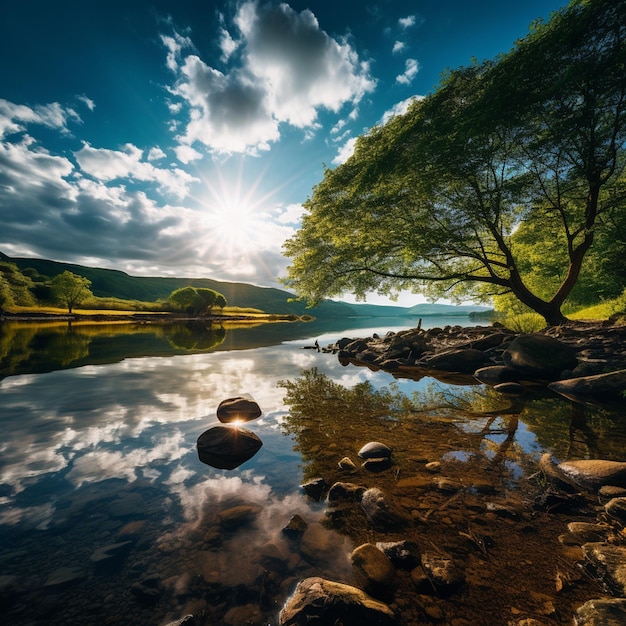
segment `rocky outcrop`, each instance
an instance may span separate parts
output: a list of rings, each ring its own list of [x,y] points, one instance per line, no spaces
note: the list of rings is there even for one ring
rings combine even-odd
[[[494,387],[505,383],[508,385],[499,389],[502,393],[519,394],[524,390],[519,384],[528,381],[539,381],[550,385],[555,392],[570,396],[619,397],[626,391],[626,326],[613,326],[601,324],[570,323],[537,333],[517,334],[498,325],[469,327],[453,326],[423,330],[419,328],[387,333],[383,338],[375,334],[371,338],[343,339],[325,350],[335,352],[343,364],[353,363],[391,372],[398,377],[420,378],[425,375],[439,377],[439,373],[464,377],[460,382],[469,383],[473,379]]]

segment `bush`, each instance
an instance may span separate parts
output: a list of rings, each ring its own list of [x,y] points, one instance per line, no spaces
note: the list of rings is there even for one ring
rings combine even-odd
[[[537,313],[528,312],[510,316],[502,320],[502,324],[506,327],[515,332],[526,333],[536,332],[542,330],[546,325],[545,319]]]

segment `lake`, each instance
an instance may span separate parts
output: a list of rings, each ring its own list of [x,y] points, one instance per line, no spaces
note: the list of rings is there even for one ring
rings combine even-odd
[[[239,328],[113,324],[5,323],[0,327],[0,418],[2,425],[0,468],[0,610],[5,624],[164,624],[193,613],[199,624],[276,624],[278,611],[298,581],[312,575],[355,584],[348,555],[360,541],[379,541],[386,536],[353,522],[353,512],[333,521],[325,504],[304,495],[300,485],[316,476],[388,488],[417,526],[436,521],[426,543],[445,545],[485,570],[515,552],[521,527],[529,545],[553,543],[564,520],[551,517],[535,529],[533,519],[518,527],[506,519],[489,531],[504,551],[485,564],[459,538],[455,524],[461,519],[465,534],[480,521],[459,502],[426,489],[425,463],[448,462],[452,480],[481,473],[463,493],[473,498],[476,485],[489,483],[493,497],[522,506],[537,459],[547,450],[560,459],[593,457],[625,460],[624,414],[611,408],[578,406],[538,389],[516,405],[479,385],[456,386],[430,379],[400,379],[364,367],[342,366],[335,355],[309,349],[316,339],[322,347],[343,337],[363,337],[416,325],[416,320],[389,319],[278,324]],[[250,394],[264,413],[244,427],[259,436],[263,447],[250,459],[230,471],[202,464],[195,447],[199,434],[217,425],[216,408],[223,399]],[[392,606],[404,624],[442,623],[460,609],[471,617],[499,594],[478,583],[451,603],[417,587],[402,572]],[[341,474],[337,464],[346,455],[359,465],[358,449],[370,440],[382,440],[394,450],[395,466],[385,472]],[[558,598],[565,612],[594,593],[582,584]],[[300,542],[291,541],[282,530],[295,514],[308,524]],[[540,563],[517,556],[527,580],[545,575]],[[548,600],[534,597],[518,610],[531,612]],[[506,606],[504,617],[467,623],[506,624],[512,607]],[[432,318],[423,327],[457,324],[460,320]],[[512,543],[498,534],[504,526]],[[406,418],[407,402],[415,411]],[[519,588],[519,579],[505,583]]]

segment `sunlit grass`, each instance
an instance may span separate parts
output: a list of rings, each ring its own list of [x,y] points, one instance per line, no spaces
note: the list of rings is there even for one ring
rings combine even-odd
[[[545,319],[541,315],[531,312],[527,312],[507,317],[502,320],[502,324],[507,328],[515,332],[526,333],[536,332],[542,330],[546,325]]]

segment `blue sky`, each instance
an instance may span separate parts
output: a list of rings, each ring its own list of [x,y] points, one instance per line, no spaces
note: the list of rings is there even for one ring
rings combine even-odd
[[[545,18],[566,4],[566,0],[528,0],[518,3],[495,0],[354,0],[276,3],[181,0],[59,0],[4,3],[0,25],[0,250],[11,256],[33,256],[123,270],[134,275],[202,276],[276,287],[289,261],[280,255],[282,243],[298,228],[302,204],[322,177],[324,164],[333,167],[348,157],[355,138],[435,88],[443,71],[506,52],[536,18]],[[399,300],[409,305],[415,297]]]

